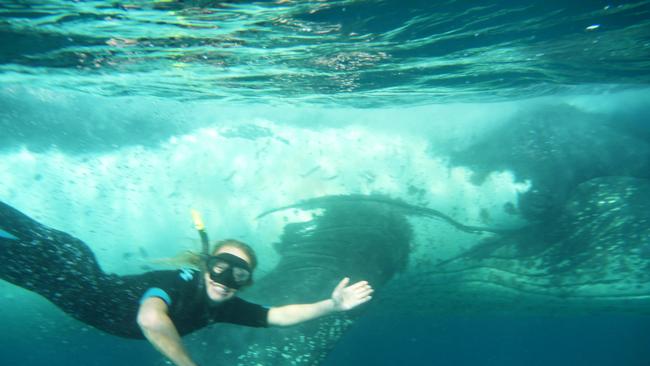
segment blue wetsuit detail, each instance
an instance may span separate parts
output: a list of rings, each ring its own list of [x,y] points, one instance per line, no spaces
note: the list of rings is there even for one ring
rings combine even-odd
[[[180,277],[185,281],[191,281],[193,278],[194,277],[193,272],[192,270],[185,268],[184,268],[180,270]]]
[[[166,306],[170,306],[172,305],[172,301],[169,295],[165,291],[160,288],[155,287],[153,288],[149,288],[141,298],[140,300],[140,304],[141,304],[147,299],[153,297],[157,297],[163,300],[168,305]]]

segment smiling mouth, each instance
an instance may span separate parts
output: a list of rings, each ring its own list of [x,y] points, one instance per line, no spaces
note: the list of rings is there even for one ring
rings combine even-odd
[[[226,295],[232,293],[230,292],[234,292],[231,289],[223,285],[218,283],[211,280],[210,279],[210,284],[213,288],[215,290],[219,293],[222,294]]]

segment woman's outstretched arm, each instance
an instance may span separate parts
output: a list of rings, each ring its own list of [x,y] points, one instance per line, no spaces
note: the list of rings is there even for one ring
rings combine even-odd
[[[270,308],[268,315],[268,324],[274,326],[288,326],[297,324],[327,315],[336,312],[350,310],[370,300],[372,292],[374,291],[367,281],[361,281],[349,286],[349,278],[344,278],[335,288],[330,298],[319,302],[308,304],[296,304]]]

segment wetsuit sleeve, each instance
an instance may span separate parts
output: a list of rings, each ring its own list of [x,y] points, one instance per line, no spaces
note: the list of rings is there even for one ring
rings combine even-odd
[[[227,309],[224,309],[223,318],[219,321],[252,327],[268,327],[268,316],[269,308],[256,304],[248,302],[240,298],[236,297],[227,302]]]
[[[142,304],[147,299],[152,297],[156,297],[161,299],[168,305],[166,306],[171,306],[172,302],[171,298],[168,293],[164,290],[158,287],[150,287],[141,298],[140,300],[140,304]]]

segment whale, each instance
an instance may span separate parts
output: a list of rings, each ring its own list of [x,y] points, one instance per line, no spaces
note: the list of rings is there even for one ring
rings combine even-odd
[[[389,286],[380,300],[382,308],[391,309],[397,305],[418,311],[434,312],[438,314],[518,314],[527,315],[550,314],[554,315],[625,314],[650,314],[650,180],[628,177],[615,176],[595,178],[581,184],[573,191],[555,219],[480,240],[476,245],[456,256],[413,274],[405,280],[418,286]]]

